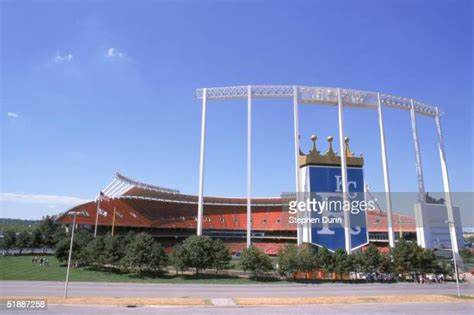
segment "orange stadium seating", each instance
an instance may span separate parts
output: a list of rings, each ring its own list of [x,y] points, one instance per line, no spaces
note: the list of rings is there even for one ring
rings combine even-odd
[[[133,187],[118,198],[103,198],[100,203],[100,211],[98,225],[102,231],[109,231],[113,221],[113,214],[115,208],[115,226],[123,231],[130,229],[149,229],[168,250],[177,242],[187,236],[195,234],[197,223],[197,196],[185,195],[174,192],[152,190],[148,188],[138,187]],[[284,205],[287,200],[280,198],[254,198],[252,202],[252,208],[251,229],[255,233],[253,244],[269,254],[276,254],[280,248],[289,242],[296,242],[296,225],[288,223],[290,215]],[[217,235],[223,239],[232,252],[241,252],[246,245],[245,232],[247,227],[246,208],[246,198],[204,197],[203,230],[210,235]],[[70,209],[56,219],[59,224],[71,224],[72,216],[66,215],[70,212],[86,210],[87,216],[77,216],[77,224],[85,226],[94,226],[97,208],[97,202],[89,202]],[[380,211],[368,213],[367,219],[369,232],[387,232],[387,219],[386,214]],[[414,219],[408,216],[393,214],[394,232],[407,232],[412,233],[416,231]],[[381,248],[386,246],[385,242],[380,244]]]

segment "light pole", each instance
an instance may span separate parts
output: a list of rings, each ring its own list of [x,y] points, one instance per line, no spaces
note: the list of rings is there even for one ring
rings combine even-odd
[[[452,252],[454,268],[455,280],[456,278],[457,296],[459,297],[461,296],[459,284],[458,274],[457,257],[456,253],[455,248],[454,246],[450,246],[452,247]],[[454,221],[447,220],[449,221],[445,221],[449,224],[449,230],[454,229]]]
[[[73,219],[71,237],[69,252],[67,264],[67,269],[65,285],[64,298],[66,299],[67,297],[68,287],[70,268],[72,255],[72,251],[74,236],[75,227],[76,223],[76,217],[78,214],[83,215],[85,211],[77,212],[79,211],[75,211],[73,212],[69,212],[68,215],[73,215]]]

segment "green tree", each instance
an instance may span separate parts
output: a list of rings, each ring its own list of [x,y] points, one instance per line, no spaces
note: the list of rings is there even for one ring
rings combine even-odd
[[[231,260],[231,256],[228,249],[225,245],[223,241],[219,239],[215,239],[217,240],[213,240],[213,245],[212,243],[213,251],[212,264],[215,269],[216,269],[216,273],[218,273],[226,267],[228,266]]]
[[[167,264],[168,260],[168,258],[164,249],[161,245],[161,244],[155,242],[152,247],[150,251],[150,256],[148,264],[148,268],[152,270],[156,270],[161,268]]]
[[[102,266],[105,262],[105,258],[104,256],[105,250],[104,237],[98,236],[85,245],[81,250],[79,256],[78,254],[78,259],[80,263],[86,265],[90,265],[98,267]]]
[[[333,272],[334,270],[334,266],[333,253],[332,253],[326,248],[324,247],[319,249],[318,256],[319,263],[322,269],[326,272]]]
[[[299,271],[299,266],[298,247],[293,244],[289,244],[279,250],[277,257],[278,271],[281,276],[288,278],[294,278],[295,273]]]
[[[319,259],[311,245],[303,245],[299,247],[298,260],[298,271],[308,273],[306,272],[311,272],[317,269],[320,265]]]
[[[415,244],[417,246],[413,248],[416,250],[417,254],[416,259],[417,257],[417,272],[421,273],[424,278],[427,273],[431,273],[435,271],[436,257],[433,251],[428,249],[424,249]]]
[[[397,273],[406,274],[404,273],[414,272],[423,276],[427,273],[432,272],[436,269],[435,263],[436,259],[434,252],[430,250],[424,249],[419,246],[415,243],[411,242],[407,242],[402,239],[398,243],[396,247],[392,249],[391,254],[393,258],[393,270]]]
[[[41,233],[43,241],[44,246],[51,248],[66,235],[64,228],[60,225],[56,224],[53,217],[49,216],[45,216],[39,224],[38,228]]]
[[[358,252],[353,252],[349,255],[352,262],[352,267],[353,271],[358,272],[366,272],[367,267],[366,266],[366,261],[364,253],[360,251],[356,251]]]
[[[30,242],[30,246],[33,248],[39,248],[43,246],[43,240],[41,232],[38,228],[34,228],[32,232]]]
[[[9,229],[5,231],[4,236],[4,244],[7,251],[10,249],[15,247],[16,245],[16,240],[17,238],[16,231],[12,230],[13,229]]]
[[[20,255],[21,255],[23,249],[28,248],[31,242],[31,237],[28,231],[24,229],[20,231],[16,239],[16,246],[17,248],[18,246]]]
[[[381,260],[379,268],[379,271],[383,273],[392,273],[394,268],[393,269],[392,257],[390,253],[384,253],[386,254],[381,254]]]
[[[186,252],[180,244],[179,244],[175,246],[174,247],[169,257],[170,263],[175,269],[178,276],[179,272],[183,273],[187,268],[189,257],[188,253]]]
[[[104,254],[103,252],[104,259],[104,263],[111,266],[116,267],[118,266],[125,255],[125,251],[122,243],[119,237],[108,234],[104,239]]]
[[[379,272],[380,270],[380,266],[382,262],[382,258],[381,254],[377,248],[374,244],[370,244],[365,252],[363,252],[364,266],[365,272]]]
[[[72,249],[72,260],[81,260],[83,256],[82,251],[89,243],[93,241],[93,235],[89,231],[84,229],[80,229],[75,231],[73,244]],[[61,262],[67,262],[68,257],[69,253],[70,243],[70,235],[65,237],[56,243],[55,250],[55,255],[57,259]]]
[[[413,248],[410,243],[401,238],[396,245],[391,251],[393,259],[393,268],[396,273],[404,274],[410,272],[415,271],[416,257],[416,252],[413,251]]]
[[[124,247],[125,248],[132,242],[135,237],[135,232],[133,231],[129,231],[125,236],[122,241],[122,244]]]
[[[341,248],[338,248],[334,253],[333,258],[334,268],[334,272],[342,277],[342,275],[349,272],[350,270],[350,264],[348,256],[345,250]]]
[[[454,274],[454,270],[453,266],[450,261],[449,261],[445,259],[439,259],[441,260],[437,261],[434,267],[434,272],[437,274],[441,274],[446,278],[447,275],[451,276]]]
[[[80,249],[84,248],[89,242],[93,241],[94,238],[92,233],[88,230],[84,229],[77,229],[75,232],[74,240],[77,244]]]
[[[273,270],[273,267],[270,259],[268,255],[259,250],[253,245],[248,248],[244,249],[240,258],[240,263],[244,271],[251,271],[253,279],[257,279],[260,277],[266,272]]]
[[[208,268],[212,268],[214,263],[213,246],[213,242],[211,238],[207,236],[196,236],[187,237],[182,244],[182,248],[185,252],[187,256],[186,265],[187,268],[195,268],[196,272],[197,276],[201,270]]]
[[[136,235],[128,245],[126,250],[126,254],[123,260],[124,265],[129,269],[141,272],[149,270],[156,270],[162,267],[166,263],[167,259],[166,254],[160,244],[156,243],[152,236],[150,234],[142,232]]]
[[[70,246],[70,242],[71,241],[66,238],[64,238],[55,244],[55,256],[58,260],[58,261],[62,263],[66,263],[68,258],[69,250]],[[73,253],[72,259],[77,258],[78,254],[77,248],[78,250],[77,244],[73,243],[73,248],[72,255]]]
[[[357,271],[358,264],[356,255],[355,255],[352,253],[347,255],[347,262],[346,266],[347,268],[347,273]]]

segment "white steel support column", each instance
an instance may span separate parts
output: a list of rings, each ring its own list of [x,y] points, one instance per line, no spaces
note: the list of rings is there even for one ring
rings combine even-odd
[[[453,256],[453,261],[455,269],[456,282],[457,286],[457,295],[460,296],[457,261],[458,259],[459,250],[458,246],[452,202],[450,185],[446,160],[444,146],[444,142],[441,125],[439,110],[437,107],[436,110],[435,121],[437,129],[438,145],[440,158],[442,174],[443,178],[443,182],[445,193],[447,213],[450,235],[451,244]]]
[[[345,145],[344,128],[343,105],[341,91],[338,87],[338,115],[339,135],[341,163],[341,169],[343,200],[344,204],[348,202],[348,191],[347,168],[346,149]],[[344,211],[344,224],[345,246],[346,251],[349,255],[351,252],[351,234],[350,215],[350,211]]]
[[[416,163],[417,181],[419,194],[420,212],[418,216],[419,220],[416,227],[420,232],[416,234],[421,238],[417,239],[417,243],[422,247],[426,247],[425,236],[423,227],[424,223],[424,219],[423,215],[425,206],[425,191],[423,171],[419,144],[418,137],[415,108],[413,99],[411,99],[411,106],[410,113],[411,119],[412,133],[414,145]]]
[[[97,234],[98,226],[98,222],[100,207],[101,194],[99,194],[99,196],[97,198],[97,203],[96,214],[95,223],[94,234],[94,238],[96,238]]]
[[[202,235],[203,208],[203,190],[204,170],[205,148],[206,121],[206,113],[207,93],[206,88],[203,89],[202,104],[202,112],[201,131],[200,154],[199,182],[198,203],[197,228],[197,235]]]
[[[251,86],[248,86],[247,97],[247,248],[251,246],[251,230],[252,226],[251,217],[251,174],[252,176],[251,169],[251,157],[252,151],[251,153],[252,143],[252,101],[251,96],[252,98]]]
[[[455,224],[451,193],[450,185],[446,160],[444,146],[444,141],[442,132],[439,111],[436,107],[436,112],[435,121],[437,129],[438,142],[438,146],[440,158],[444,189],[445,193],[447,212],[448,221],[452,223],[450,226],[450,232],[452,248],[457,255],[459,252],[456,233],[455,228]]]
[[[67,265],[67,269],[65,285],[64,293],[64,297],[66,300],[68,293],[68,288],[70,269],[71,265],[72,253],[73,248],[74,234],[76,223],[76,218],[77,214],[78,213],[74,212],[73,217],[72,229],[71,236],[69,251]]]
[[[294,125],[294,145],[295,167],[296,194],[296,200],[299,201],[301,192],[300,189],[300,185],[301,185],[300,181],[299,158],[299,116],[298,105],[299,101],[298,90],[297,86],[293,86],[293,103]],[[303,236],[303,228],[302,224],[298,223],[297,228],[297,244],[300,245],[302,244]]]
[[[420,149],[418,137],[417,127],[416,120],[416,116],[413,99],[411,99],[411,107],[410,112],[411,118],[412,132],[414,144],[415,153],[416,161],[417,179],[419,192],[420,196],[419,195],[420,201],[423,205],[425,202],[425,192],[424,179],[422,165]]]
[[[382,160],[384,180],[384,185],[386,200],[387,222],[388,230],[389,246],[393,248],[395,245],[393,226],[392,219],[392,208],[391,193],[388,166],[385,139],[384,127],[383,110],[380,97],[380,93],[377,93],[378,103],[378,113],[380,134],[381,148]]]

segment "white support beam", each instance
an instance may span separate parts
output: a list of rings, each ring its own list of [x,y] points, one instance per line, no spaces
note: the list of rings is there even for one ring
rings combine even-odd
[[[108,196],[112,197],[110,198],[115,198],[122,189],[128,185],[126,182],[120,181],[120,183],[113,188],[113,189],[109,191]]]
[[[207,94],[206,89],[203,89],[202,106],[202,112],[201,131],[200,154],[199,182],[198,203],[197,228],[197,235],[202,235],[203,208],[203,192],[204,170],[205,148],[206,124],[206,108]]]
[[[418,244],[422,247],[426,248],[426,245],[423,228],[424,223],[424,219],[425,219],[423,215],[425,207],[425,191],[423,171],[420,147],[418,137],[417,125],[416,118],[416,113],[413,99],[411,99],[411,106],[410,113],[413,139],[415,155],[416,166],[417,180],[418,190],[419,194],[418,199],[421,208],[418,214],[419,222],[417,222],[417,229],[421,232],[417,235],[419,235],[421,239],[417,239]]]
[[[107,191],[116,183],[117,179],[115,178],[101,191],[106,195],[107,195]],[[100,194],[99,195],[100,197]]]
[[[252,137],[252,96],[251,87],[249,84],[248,88],[247,111],[247,248],[251,246],[251,230],[252,226],[251,215],[251,177],[252,173],[251,173]]]
[[[386,200],[387,221],[388,231],[389,245],[392,249],[395,245],[393,226],[392,217],[392,209],[391,192],[389,174],[387,156],[385,140],[384,124],[383,113],[383,109],[380,97],[380,93],[377,93],[378,103],[378,116],[380,133],[381,149],[383,170],[384,180],[384,185]]]
[[[95,221],[94,234],[94,238],[98,237],[97,236],[98,226],[98,222],[100,206],[101,195],[99,194],[98,198],[97,199],[96,216]]]
[[[344,203],[348,203],[348,190],[347,167],[347,161],[345,141],[344,132],[344,128],[343,103],[342,98],[341,91],[338,87],[337,91],[338,95],[338,115],[339,135],[341,163],[341,169],[342,187],[343,199]],[[350,212],[348,211],[344,211],[344,224],[345,246],[346,251],[349,255],[351,252],[351,235]]]
[[[413,100],[411,100],[412,107],[410,111],[411,118],[412,132],[414,144],[416,162],[417,178],[418,188],[420,196],[420,202],[425,203],[425,191],[423,171],[422,165],[420,145],[419,144],[417,127],[416,116]]]
[[[337,106],[337,88],[325,87],[320,87],[285,85],[252,85],[253,94],[253,98],[293,98],[295,86],[298,89],[299,95],[298,103],[303,104],[328,105]],[[348,89],[344,89],[345,97],[345,107],[355,107],[373,109],[377,109],[377,93],[368,91]],[[216,100],[235,99],[245,99],[247,96],[247,86],[229,86],[221,87],[207,88],[207,93],[206,97],[208,101]],[[393,95],[381,94],[381,99],[384,106],[405,110],[411,110],[410,99]],[[415,113],[431,117],[435,117],[435,106],[418,101],[415,101]],[[196,97],[201,100],[203,96],[203,89],[196,89]]]
[[[453,209],[451,191],[449,179],[446,159],[445,152],[444,140],[442,132],[439,110],[436,106],[436,111],[435,120],[437,131],[438,145],[443,181],[444,189],[445,193],[447,213],[450,236],[451,245],[453,256],[453,261],[455,269],[455,273],[457,288],[457,295],[460,296],[461,295],[459,285],[458,272],[458,268],[457,264],[459,251],[457,239],[456,228]]]
[[[130,190],[130,189],[134,187],[134,186],[130,184],[126,184],[126,185],[122,187],[119,191],[115,192],[115,198],[120,197],[125,193]]]
[[[104,188],[103,192],[105,196],[110,196],[113,190],[114,191],[120,184],[121,186],[122,181],[119,179],[114,179],[112,183],[105,189]]]
[[[437,130],[438,144],[443,182],[445,194],[448,221],[451,222],[450,227],[450,232],[452,248],[457,255],[459,251],[457,239],[457,235],[455,229],[455,223],[450,185],[448,172],[446,159],[444,145],[444,140],[442,132],[441,123],[438,108],[436,108],[436,112],[435,121]]]
[[[296,200],[299,201],[301,192],[300,185],[299,156],[299,109],[298,111],[299,99],[298,90],[297,86],[293,86],[293,101],[294,135],[294,146],[295,168],[295,179],[296,183],[295,187],[296,191]],[[301,223],[297,223],[297,244],[300,245],[302,244],[303,236],[303,227]]]

